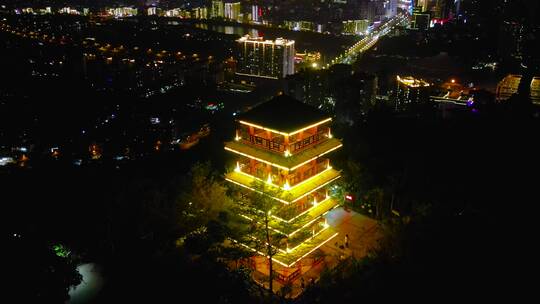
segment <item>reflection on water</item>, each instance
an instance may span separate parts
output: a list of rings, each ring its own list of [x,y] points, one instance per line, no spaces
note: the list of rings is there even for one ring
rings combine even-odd
[[[197,28],[205,30],[209,30],[222,33],[233,35],[243,36],[247,34],[253,37],[259,37],[259,32],[257,29],[244,27],[240,26],[222,25],[211,25],[204,23],[196,23],[193,25]]]
[[[253,37],[264,37],[272,40],[279,37],[295,41],[295,48],[304,52],[319,52],[322,54],[324,63],[325,58],[333,58],[344,51],[344,47],[350,46],[356,41],[354,37],[350,36],[340,36],[326,35],[304,32],[293,31],[284,29],[270,28],[260,28],[258,29],[248,25],[242,24],[222,25],[196,21],[191,23],[193,21],[186,22],[171,20],[166,23],[172,25],[186,26],[208,31],[217,32],[230,35],[241,36],[248,34]]]

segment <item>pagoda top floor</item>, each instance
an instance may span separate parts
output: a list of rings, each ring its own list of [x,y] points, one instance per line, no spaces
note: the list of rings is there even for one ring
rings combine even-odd
[[[318,155],[332,149],[341,144],[338,140],[332,138],[330,126],[332,118],[321,111],[285,95],[279,95],[268,101],[239,116],[235,139],[234,150],[244,152],[250,155],[259,154],[264,151],[273,153],[279,158],[286,158],[302,154],[307,150],[318,147],[314,152]],[[289,163],[283,165],[290,168],[294,166],[297,161],[282,159],[273,163]],[[249,148],[262,152],[251,151],[241,151]],[[305,157],[297,157],[298,161]],[[241,150],[239,146],[246,146]]]
[[[331,122],[331,118],[326,114],[313,107],[303,103],[287,95],[278,95],[271,99],[242,114],[238,118],[238,122],[243,125],[250,126],[279,135],[288,136],[292,136],[320,125]]]

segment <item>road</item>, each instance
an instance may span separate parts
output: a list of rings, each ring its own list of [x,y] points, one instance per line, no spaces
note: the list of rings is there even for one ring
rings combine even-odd
[[[408,16],[404,14],[399,14],[385,22],[380,25],[373,31],[367,35],[362,39],[350,47],[343,53],[332,60],[326,67],[336,64],[352,64],[356,58],[358,54],[362,53],[369,49],[382,37],[386,35],[392,31],[395,27],[404,25],[408,23]]]

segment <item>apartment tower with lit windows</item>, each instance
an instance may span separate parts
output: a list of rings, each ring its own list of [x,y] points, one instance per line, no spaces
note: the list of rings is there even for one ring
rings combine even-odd
[[[288,281],[299,275],[302,267],[299,262],[338,234],[326,223],[325,214],[338,205],[338,201],[331,196],[330,185],[340,177],[340,171],[333,168],[328,157],[329,153],[343,146],[341,141],[333,137],[330,126],[332,118],[312,107],[285,95],[280,95],[239,116],[234,140],[225,144],[225,149],[236,155],[235,169],[226,175],[226,180],[241,187],[241,191],[256,191],[253,187],[255,181],[263,182],[271,187],[282,189],[278,197],[273,197],[278,211],[271,214],[270,226],[275,233],[279,233],[286,241],[278,246],[279,253],[272,258],[280,267],[276,267],[277,279]]]
[[[265,40],[261,37],[251,37],[247,35],[237,40],[238,54],[238,61],[236,74],[244,76],[259,77],[276,79],[285,77],[294,73],[295,41],[278,38],[274,40]]]

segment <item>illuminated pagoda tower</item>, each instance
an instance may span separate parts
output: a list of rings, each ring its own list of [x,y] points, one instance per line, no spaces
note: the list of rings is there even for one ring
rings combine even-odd
[[[332,119],[327,115],[310,106],[285,95],[279,95],[239,116],[235,139],[225,143],[225,149],[237,155],[236,168],[226,175],[226,180],[240,186],[241,191],[258,191],[252,187],[257,180],[277,189],[282,188],[278,197],[273,197],[277,212],[272,212],[269,226],[276,233],[280,233],[287,241],[277,245],[279,252],[273,257],[276,280],[287,281],[292,280],[305,270],[309,260],[305,263],[300,262],[305,258],[314,261],[309,255],[338,234],[326,223],[325,214],[339,204],[330,194],[330,185],[340,177],[340,172],[333,168],[328,157],[329,153],[341,147],[341,141],[332,136],[330,125]]]

